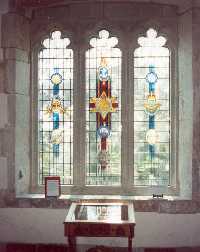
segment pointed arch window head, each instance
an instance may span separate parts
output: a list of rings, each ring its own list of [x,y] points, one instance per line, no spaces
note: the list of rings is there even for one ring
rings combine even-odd
[[[139,37],[138,40],[139,47],[134,52],[134,181],[135,185],[153,185],[166,186],[170,185],[170,164],[171,156],[170,152],[171,146],[170,140],[171,132],[170,105],[170,53],[169,49],[165,47],[166,42],[166,38],[158,35],[156,29],[150,28],[146,33],[146,37]]]
[[[71,184],[73,179],[72,177],[73,167],[72,169],[73,161],[73,99],[72,95],[73,89],[73,53],[72,49],[68,48],[70,41],[68,38],[62,38],[60,31],[54,31],[51,35],[42,42],[43,47],[40,51],[38,57],[38,145],[39,167],[39,177],[38,175],[39,184],[43,184],[45,176],[53,175],[60,176],[62,184]]]
[[[90,49],[86,51],[86,112],[86,146],[87,150],[86,169],[86,185],[119,185],[121,181],[121,111],[121,50],[117,48],[118,40],[116,37],[112,37],[107,30],[101,30],[98,37],[93,37],[89,43],[91,47]]]

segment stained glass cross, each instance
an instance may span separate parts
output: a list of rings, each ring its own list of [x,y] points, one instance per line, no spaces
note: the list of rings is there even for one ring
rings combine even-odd
[[[98,75],[96,87],[96,97],[94,97],[90,98],[90,104],[89,102],[90,112],[96,113],[96,129],[101,140],[100,155],[102,156],[106,151],[108,146],[107,145],[107,139],[109,136],[109,132],[111,129],[111,113],[116,112],[116,111],[118,107],[118,102],[116,97],[112,97],[111,92],[111,80],[109,70],[107,64],[106,59],[102,57],[101,60],[100,66],[98,70]],[[106,168],[107,163],[102,161],[101,164],[101,168]],[[107,135],[106,133],[107,130]]]

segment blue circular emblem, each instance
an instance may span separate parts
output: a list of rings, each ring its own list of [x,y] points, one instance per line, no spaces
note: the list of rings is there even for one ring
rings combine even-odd
[[[109,131],[108,127],[104,126],[100,126],[97,132],[100,138],[108,138],[108,137],[110,134],[110,129]]]
[[[146,81],[149,83],[156,83],[158,79],[157,75],[153,72],[151,72],[147,74],[146,77]]]
[[[55,74],[52,74],[51,79],[52,84],[57,85],[61,84],[62,80],[62,78],[61,74],[57,73],[53,73]]]
[[[106,67],[100,67],[99,70],[99,78],[102,82],[103,80],[106,81],[109,79],[108,70]]]

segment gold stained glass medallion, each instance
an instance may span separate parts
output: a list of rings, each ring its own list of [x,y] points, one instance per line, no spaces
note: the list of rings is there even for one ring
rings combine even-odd
[[[157,103],[155,94],[151,94],[153,93],[149,94],[147,97],[147,101],[144,105],[145,111],[147,114],[153,115],[159,111],[161,105],[159,104],[161,103]]]
[[[90,100],[90,104],[94,104],[94,107],[89,109],[92,112],[99,112],[101,115],[103,119],[105,119],[108,113],[116,112],[117,102],[117,98],[115,97],[110,97],[112,98],[107,97],[106,93],[104,92],[102,92],[101,96],[99,98],[93,97]]]
[[[60,99],[56,98],[53,98],[50,105],[47,107],[47,112],[48,114],[52,114],[54,112],[65,113],[67,109],[63,108],[62,104],[61,103]]]

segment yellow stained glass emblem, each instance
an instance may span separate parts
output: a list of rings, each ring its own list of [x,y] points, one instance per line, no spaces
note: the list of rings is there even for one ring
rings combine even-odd
[[[153,94],[149,94],[151,95],[148,95],[147,100],[148,101],[144,104],[145,112],[150,115],[155,115],[159,110],[161,105],[159,104],[161,103],[157,103],[156,98],[157,97]]]
[[[96,112],[100,113],[103,119],[105,119],[108,113],[116,112],[117,97],[107,97],[106,93],[104,92],[102,92],[101,96],[98,98],[94,97],[90,99],[90,104],[94,104],[95,106],[91,108],[90,109],[91,112]]]
[[[62,107],[61,101],[58,99],[52,99],[50,106],[47,107],[47,113],[51,114],[55,112],[61,113],[65,113],[66,111],[66,109]]]

